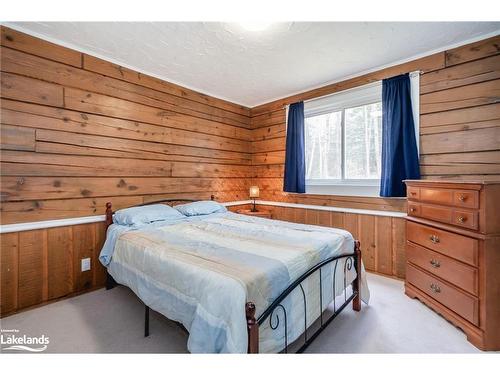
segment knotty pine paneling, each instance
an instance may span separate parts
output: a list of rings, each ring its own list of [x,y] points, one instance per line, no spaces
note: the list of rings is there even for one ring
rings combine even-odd
[[[48,288],[47,277],[48,273],[47,264],[47,230],[34,230],[19,233],[18,274],[18,307],[23,308],[38,304],[47,299],[48,293]]]
[[[10,47],[28,53],[42,57],[46,59],[64,63],[71,66],[80,67],[82,66],[82,58],[81,53],[41,39],[35,38],[31,36],[8,28],[4,26],[0,26],[0,38],[2,46]]]
[[[391,222],[392,248],[392,274],[400,278],[405,278],[406,260],[406,220],[403,218],[392,218]]]
[[[254,173],[252,169],[250,109],[199,93],[36,38],[1,26],[1,133],[0,137],[2,224],[102,214],[105,201],[112,201],[117,209],[167,194],[204,195],[209,198],[212,194],[220,201],[245,199]],[[73,279],[75,286],[89,282]],[[58,265],[63,259],[53,258]]]
[[[500,179],[500,66],[499,35],[498,36],[400,65],[268,103],[252,109],[252,164],[258,166],[283,166],[285,154],[285,105],[297,101],[311,99],[410,71],[421,70],[420,89],[420,165],[423,178],[465,179],[496,180]],[[262,199],[298,203],[382,210],[405,211],[405,201],[375,198],[346,197],[288,194],[282,192],[283,180],[281,176],[270,175],[272,169],[256,169],[258,176],[251,181],[260,186]],[[374,261],[386,262],[384,257]],[[396,224],[397,231],[402,229]]]
[[[35,151],[35,130],[16,126],[3,125],[1,129],[1,134],[0,138],[1,146],[0,144],[1,150],[10,150]]]
[[[237,178],[226,179],[222,178],[186,178],[164,177],[57,177],[17,177],[5,176],[2,180],[2,200],[10,202],[15,201],[40,201],[50,199],[75,199],[83,197],[93,197],[137,195],[160,194],[167,192],[201,192],[208,191],[223,195],[225,191],[230,193],[235,190],[248,192],[246,179]]]
[[[0,313],[12,311],[18,308],[18,279],[19,245],[19,233],[9,233],[0,235]]]
[[[261,189],[260,197],[263,200],[324,206],[330,206],[350,208],[390,211],[400,211],[402,212],[406,210],[406,199],[391,199],[379,197],[363,197],[324,195],[290,194],[282,192],[283,178],[254,178],[255,183],[259,185]]]
[[[500,62],[500,54],[486,58],[438,70],[422,75],[420,86],[420,93],[424,94],[441,90],[444,90],[456,87],[465,86],[486,81],[495,80],[500,78],[500,72],[499,68]]]
[[[400,278],[405,278],[405,264],[406,258],[404,249],[406,240],[405,218],[389,217],[308,209],[289,207],[258,205],[258,210],[271,211],[272,219],[344,229],[353,234],[354,238],[361,242],[362,258],[366,270]]]
[[[61,227],[51,228],[47,230],[47,250],[48,252],[47,267],[50,271],[48,274],[48,300],[60,297],[67,295],[73,291],[73,277],[74,273],[73,268],[73,228],[69,227]]]
[[[87,271],[81,272],[81,259],[87,258],[91,258],[91,264],[96,265],[92,260],[96,251],[96,225],[78,225],[72,227],[73,231],[73,253],[74,253],[72,265],[73,269],[73,274],[75,275],[74,284],[74,291],[80,291],[92,288],[93,276],[92,269]]]
[[[220,148],[229,150],[234,149],[235,145],[243,147],[249,147],[244,139],[246,135],[238,134],[239,139],[232,139],[229,134],[221,131],[220,135],[207,134],[202,132],[185,130],[186,126],[181,123],[176,123],[176,128],[170,128],[159,125],[121,119],[75,111],[6,100],[2,100],[1,105],[3,116],[2,122],[8,125],[21,126],[32,128],[43,129],[49,131],[61,131],[78,134],[90,134],[118,140],[140,140],[149,143],[155,142],[168,145],[172,147],[175,145],[192,147],[186,147],[184,153],[193,147],[216,151]],[[133,150],[135,147],[132,142],[129,148]],[[183,151],[173,150],[182,155]],[[234,158],[236,154],[229,154]],[[239,154],[244,152],[238,149]],[[99,144],[94,147],[99,148]],[[162,148],[167,149],[167,145]]]
[[[500,52],[499,43],[499,36],[493,37],[469,44],[452,49],[445,52],[445,63],[447,67],[448,67],[466,62],[481,59],[481,58],[496,55]]]
[[[13,233],[0,234],[1,283],[0,288],[1,300],[0,315],[4,316],[26,308],[52,301],[103,286],[105,281],[105,269],[98,261],[98,253],[104,241],[104,222],[60,227]],[[91,271],[80,272],[81,258],[91,257]]]
[[[52,106],[63,106],[64,97],[63,88],[59,86],[41,81],[3,72],[0,77],[1,93],[3,98],[7,98]]]

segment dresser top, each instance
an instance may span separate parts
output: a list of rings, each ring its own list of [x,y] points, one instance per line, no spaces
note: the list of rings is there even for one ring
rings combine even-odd
[[[500,184],[500,180],[464,180],[430,179],[421,179],[419,180],[403,180],[403,182],[408,183],[414,183],[437,184],[461,184],[482,185],[493,185]]]

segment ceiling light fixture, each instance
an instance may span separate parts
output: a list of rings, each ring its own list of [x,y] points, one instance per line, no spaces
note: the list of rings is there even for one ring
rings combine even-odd
[[[262,31],[269,27],[271,24],[271,22],[259,21],[250,21],[248,22],[242,22],[240,23],[243,28],[249,31],[254,31],[254,32],[258,31]]]

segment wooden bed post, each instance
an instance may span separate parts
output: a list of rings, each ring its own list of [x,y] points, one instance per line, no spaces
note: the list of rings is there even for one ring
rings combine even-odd
[[[113,213],[112,210],[112,206],[111,202],[107,202],[106,205],[106,209],[105,213],[106,217],[105,221],[106,225],[106,229],[113,223],[113,219],[112,217]]]
[[[247,302],[245,306],[246,318],[247,323],[248,343],[248,348],[247,353],[252,354],[259,353],[259,326],[256,320],[255,315],[255,310],[256,310],[254,302]]]
[[[357,276],[353,284],[353,291],[357,293],[355,298],[353,300],[353,310],[357,311],[361,311],[361,300],[360,296],[361,284],[361,274],[362,270],[361,265],[361,258],[360,241],[355,240],[354,246],[355,258],[355,262],[354,262],[356,270]]]
[[[106,204],[106,209],[105,213],[106,217],[105,222],[106,228],[106,232],[108,228],[113,222],[113,220],[112,215],[113,217],[112,205],[109,201]],[[106,277],[105,286],[106,290],[109,290],[113,288],[117,285],[116,281],[113,278],[108,272],[106,267]]]

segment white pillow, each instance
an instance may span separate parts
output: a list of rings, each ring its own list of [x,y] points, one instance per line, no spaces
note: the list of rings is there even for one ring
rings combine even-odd
[[[174,206],[174,208],[182,214],[186,216],[191,216],[206,215],[214,213],[222,213],[227,212],[226,207],[217,202],[213,201],[199,201],[191,203]]]
[[[179,211],[167,205],[161,204],[152,204],[154,205],[149,205],[137,207],[133,207],[119,210],[113,215],[113,223],[121,225],[139,225],[148,224],[152,222],[159,221],[172,220],[186,218]]]

